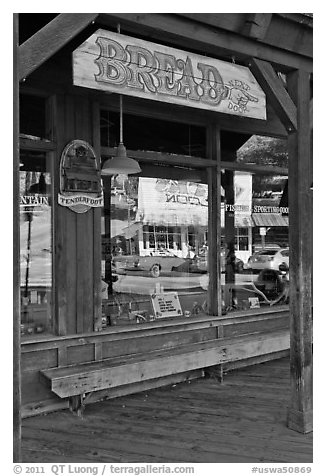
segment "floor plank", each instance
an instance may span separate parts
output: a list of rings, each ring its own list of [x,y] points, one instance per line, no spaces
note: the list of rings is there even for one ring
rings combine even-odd
[[[27,418],[23,421],[22,442],[23,462],[96,462],[129,463],[146,462],[233,463],[276,462],[281,463],[312,463],[312,434],[303,435],[286,428],[286,416],[290,393],[289,360],[285,358],[229,372],[221,384],[216,378],[205,378],[88,405],[82,419],[72,415],[68,410]]]

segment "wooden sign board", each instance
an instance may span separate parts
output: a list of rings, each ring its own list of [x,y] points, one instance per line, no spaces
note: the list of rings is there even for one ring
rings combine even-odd
[[[266,97],[250,70],[246,67],[191,53],[100,29],[98,30],[73,52],[73,85],[110,92],[186,106],[240,116],[266,120]]]
[[[169,317],[173,317],[182,316],[182,312],[178,294],[174,292],[168,292],[164,293],[153,293],[151,296],[152,304],[154,312],[155,318],[156,319],[164,318]]]

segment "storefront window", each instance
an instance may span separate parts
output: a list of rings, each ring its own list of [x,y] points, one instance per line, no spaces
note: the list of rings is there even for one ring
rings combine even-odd
[[[195,315],[200,312],[205,312],[205,303],[207,299],[208,275],[207,256],[203,251],[207,230],[207,185],[190,182],[148,177],[113,177],[109,186],[110,190],[105,186],[105,194],[110,193],[110,222],[106,221],[107,211],[103,209],[102,226],[102,238],[106,243],[110,240],[110,253],[102,253],[103,302],[105,307],[106,325],[126,325]],[[106,263],[109,258],[110,266]],[[164,307],[161,300],[165,300]]]
[[[22,151],[20,158],[20,253],[21,299],[21,332],[24,337],[52,332],[52,310],[51,306],[52,296],[52,209],[51,176],[49,165],[46,154],[41,152]]]
[[[103,241],[110,242],[110,252],[102,255],[104,302],[106,306],[107,325],[122,325],[164,320],[164,315],[157,317],[152,295],[177,296],[181,311],[180,317],[207,313],[207,294],[209,279],[209,252],[207,240],[208,221],[207,208],[207,184],[148,177],[117,177],[111,179],[110,189],[105,190],[106,195],[110,193],[110,211],[103,209],[102,226]],[[266,184],[265,178],[256,176],[252,173],[232,171],[229,186],[221,189],[221,227],[222,237],[221,256],[222,314],[255,308],[288,303],[287,293],[289,276],[288,237],[288,208],[278,206],[287,180],[279,181],[279,191],[272,196],[268,214],[262,213],[268,205],[257,205],[257,195],[261,183]],[[269,174],[269,179],[273,184],[277,178]],[[105,263],[109,255],[110,267]],[[109,215],[110,221],[104,219]]]
[[[225,272],[222,268],[223,298],[224,312],[228,313],[233,311],[285,304],[289,302],[289,261],[287,177],[286,173],[287,161],[286,141],[265,137],[254,136],[243,144],[236,155],[235,160],[253,166],[250,172],[227,170],[222,180],[224,186],[222,204],[222,230],[225,247]],[[260,166],[259,173],[255,168],[255,164]]]
[[[102,240],[106,245],[102,260],[104,300],[109,306],[106,312],[108,325],[120,325],[164,319],[164,315],[157,317],[152,295],[156,294],[176,293],[181,305],[181,316],[207,312],[207,293],[209,281],[208,214],[208,186],[202,180],[187,178],[187,172],[177,167],[164,167],[159,164],[149,167],[147,161],[143,166],[142,177],[129,177],[115,176],[105,187],[106,205],[103,211]],[[289,276],[286,254],[288,246],[288,208],[286,204],[287,178],[286,174],[287,160],[286,141],[267,137],[251,136],[222,131],[221,136],[222,159],[224,163],[233,162],[232,166],[223,168],[221,178],[221,246],[216,242],[220,252],[223,314],[262,306],[287,302],[287,297],[281,295]],[[133,117],[126,114],[124,118],[125,130],[125,140],[131,150],[158,151],[165,153],[200,155],[204,160],[206,152],[204,128]],[[115,147],[118,141],[118,114],[102,110],[101,144],[105,147]],[[258,271],[251,266],[256,252],[269,247],[280,249],[283,260],[277,265],[277,256],[269,258]],[[271,207],[277,206],[279,210],[264,217],[263,213],[266,200],[272,200]],[[247,165],[236,170],[233,165],[237,162]],[[269,169],[265,176],[261,171],[263,167]]]

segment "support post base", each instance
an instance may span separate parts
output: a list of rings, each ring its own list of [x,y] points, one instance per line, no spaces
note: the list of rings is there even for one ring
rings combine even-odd
[[[313,431],[313,410],[301,411],[289,408],[288,410],[287,421],[287,427],[293,430],[304,434],[309,433]]]

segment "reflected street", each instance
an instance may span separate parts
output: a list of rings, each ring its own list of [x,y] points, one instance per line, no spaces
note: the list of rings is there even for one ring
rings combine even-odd
[[[116,292],[134,293],[136,294],[147,295],[155,291],[157,285],[160,285],[166,291],[194,292],[207,291],[208,281],[208,274],[197,274],[191,275],[188,274],[184,276],[161,276],[157,278],[131,275],[119,275],[118,281],[114,283],[113,287]],[[235,279],[235,284],[245,284],[254,282],[257,278],[257,276],[250,274],[236,274]],[[225,284],[225,276],[223,273],[222,278],[222,284]]]

